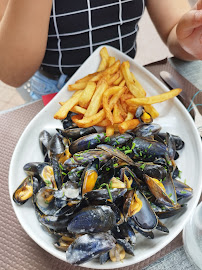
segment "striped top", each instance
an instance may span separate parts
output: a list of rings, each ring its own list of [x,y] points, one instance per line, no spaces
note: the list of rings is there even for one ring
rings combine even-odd
[[[145,0],[76,0],[72,1],[62,0],[53,0],[52,10],[50,18],[47,47],[42,64],[43,69],[54,74],[66,74],[71,76],[89,56],[96,48],[102,45],[109,45],[116,48],[134,58],[136,51],[136,36],[138,29],[138,22],[144,12],[145,4]]]

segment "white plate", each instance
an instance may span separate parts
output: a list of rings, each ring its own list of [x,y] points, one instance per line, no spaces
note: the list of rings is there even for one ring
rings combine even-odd
[[[87,262],[81,266],[92,268],[103,268],[101,269],[124,267],[144,260],[158,252],[175,238],[182,230],[185,224],[188,220],[200,197],[202,186],[202,151],[201,140],[198,134],[195,126],[190,116],[176,97],[174,99],[155,105],[160,115],[154,122],[158,123],[162,126],[162,130],[178,135],[185,141],[185,145],[184,149],[180,151],[180,157],[177,161],[177,165],[182,172],[182,180],[186,179],[188,185],[193,188],[193,197],[188,203],[187,211],[180,216],[169,218],[164,222],[170,231],[168,235],[156,230],[154,231],[155,238],[151,241],[138,234],[135,256],[129,256],[122,262],[113,263],[111,262],[101,265],[95,261]],[[9,174],[9,188],[10,196],[14,210],[19,221],[26,232],[39,246],[54,256],[65,261],[65,253],[58,250],[53,246],[53,238],[43,230],[38,221],[30,201],[20,207],[15,204],[12,199],[13,193],[25,177],[23,170],[23,166],[28,162],[43,161],[43,157],[40,150],[38,140],[39,133],[44,129],[54,133],[56,128],[62,127],[61,122],[52,118],[60,106],[58,101],[65,101],[73,94],[67,90],[67,85],[73,83],[87,74],[95,72],[100,62],[100,57],[99,53],[101,48],[98,48],[85,62],[62,89],[47,106],[40,111],[27,127],[19,140],[12,157]],[[137,64],[134,60],[112,47],[106,46],[110,55],[122,61],[129,60],[131,70],[147,92],[148,96],[162,93],[168,90],[160,81],[144,68]]]

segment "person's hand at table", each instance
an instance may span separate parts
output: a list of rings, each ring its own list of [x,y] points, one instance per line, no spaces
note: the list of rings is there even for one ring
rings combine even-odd
[[[199,0],[194,7],[181,18],[176,28],[176,32],[179,43],[183,49],[196,58],[202,60],[202,0]]]
[[[183,60],[202,60],[202,0],[198,0],[192,9],[189,3],[187,0],[165,0],[161,1],[155,0],[147,0],[147,8],[150,16],[159,34],[164,42],[168,47],[171,53],[176,57]]]

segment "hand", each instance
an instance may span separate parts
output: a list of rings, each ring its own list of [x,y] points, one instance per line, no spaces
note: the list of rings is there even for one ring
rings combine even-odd
[[[178,41],[182,48],[197,59],[202,60],[202,0],[198,0],[198,1],[192,9],[184,15],[183,15],[178,24],[176,28],[176,32]]]

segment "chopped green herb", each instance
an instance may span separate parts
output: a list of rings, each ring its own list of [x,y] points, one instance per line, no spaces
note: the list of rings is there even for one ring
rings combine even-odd
[[[60,163],[59,165],[60,169],[63,170],[65,169],[63,167]]]
[[[109,171],[111,169],[108,167],[106,167],[106,171]]]
[[[131,151],[132,150],[135,148],[136,144],[134,143],[132,143]]]
[[[140,169],[144,170],[144,169],[146,165],[144,162],[140,167]]]
[[[62,175],[67,175],[67,173],[63,172],[62,171]]]
[[[89,149],[91,144],[89,140],[88,145],[88,149]]]
[[[80,160],[84,159],[84,157],[79,157],[76,159]]]
[[[127,154],[132,153],[132,150],[127,150],[124,152],[127,156]]]
[[[51,185],[51,181],[46,179],[44,181],[47,185]]]
[[[112,166],[114,167],[118,167],[118,163],[116,163]]]
[[[113,200],[110,189],[108,184],[104,183],[99,187],[102,188],[104,186],[106,186],[109,196],[111,201],[113,202]]]
[[[183,194],[187,194],[187,191],[183,190],[181,190],[180,193]]]
[[[149,150],[152,146],[152,145],[151,143],[148,147]]]

